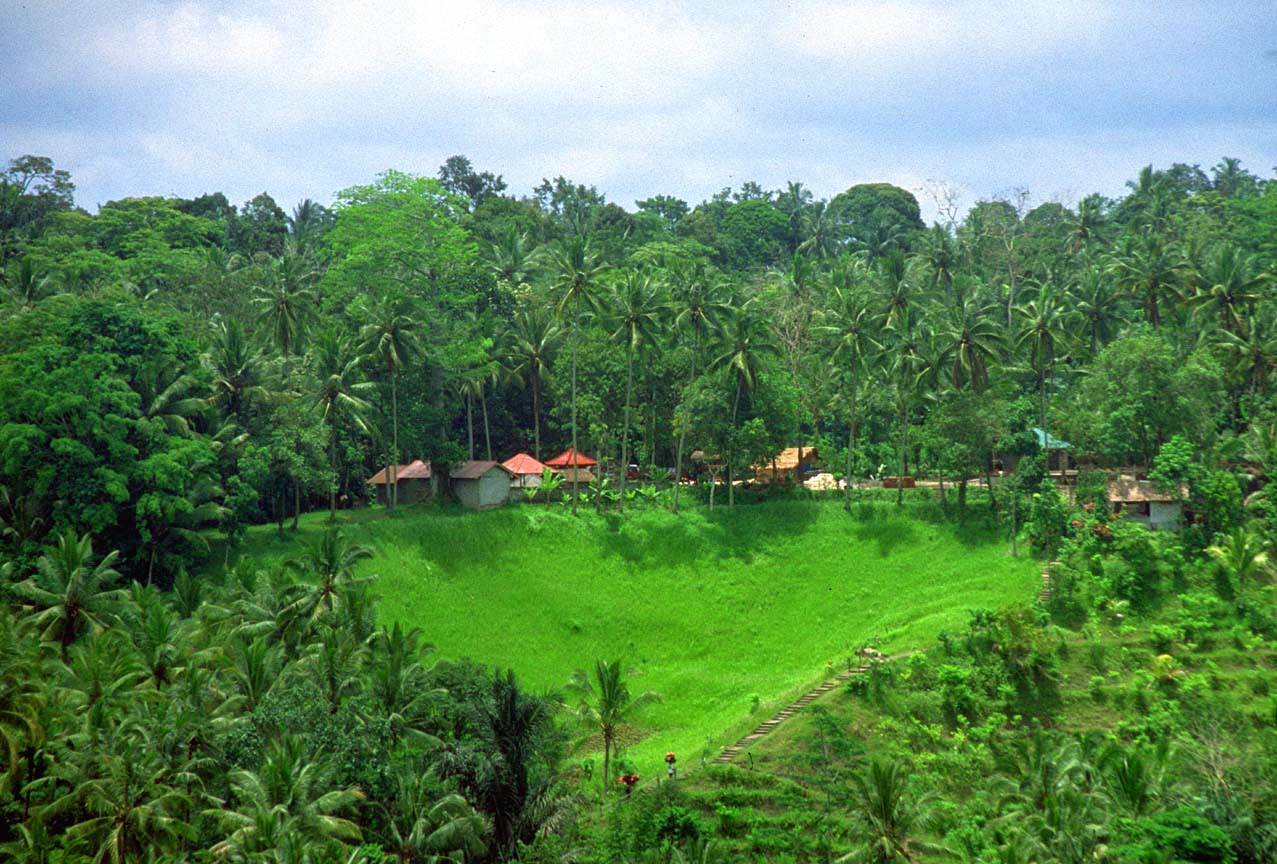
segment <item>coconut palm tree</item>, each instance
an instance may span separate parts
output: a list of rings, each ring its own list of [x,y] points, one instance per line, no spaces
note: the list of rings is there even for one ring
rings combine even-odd
[[[369,666],[368,694],[379,715],[390,723],[390,734],[395,741],[406,729],[421,737],[416,728],[425,716],[430,702],[442,692],[428,687],[423,658],[435,649],[422,640],[422,631],[417,628],[406,630],[397,622],[390,628],[383,628],[375,633],[369,641],[372,654]]]
[[[548,309],[534,305],[530,305],[516,311],[503,337],[501,353],[505,360],[506,368],[512,379],[526,383],[532,390],[534,422],[534,456],[539,460],[541,456],[541,442],[540,429],[542,385],[551,368],[554,355],[563,335],[562,330]]]
[[[43,300],[55,293],[55,282],[48,275],[37,272],[33,261],[28,255],[11,263],[5,270],[5,286],[9,301],[17,311],[26,311],[32,309]]]
[[[1142,303],[1146,320],[1155,328],[1161,326],[1162,308],[1166,302],[1177,300],[1184,267],[1182,257],[1175,248],[1169,245],[1159,233],[1150,231],[1137,235],[1127,234],[1119,241],[1107,269],[1118,285]]]
[[[941,848],[920,839],[918,835],[925,825],[929,815],[927,798],[914,800],[907,792],[909,771],[902,763],[874,758],[862,773],[854,775],[852,807],[857,819],[857,832],[861,847],[838,861],[869,861],[878,864],[914,864],[922,854],[943,852]]]
[[[552,824],[561,812],[562,799],[553,792],[557,778],[550,771],[545,759],[547,745],[556,735],[554,720],[556,704],[551,700],[530,694],[521,687],[512,671],[494,675],[488,692],[477,707],[476,742],[470,746],[445,751],[441,763],[445,774],[457,779],[468,799],[491,819],[491,837],[499,860],[512,859],[520,842],[530,842],[543,825]]]
[[[1210,251],[1205,261],[1193,269],[1190,277],[1191,291],[1186,300],[1190,307],[1205,314],[1213,314],[1224,331],[1235,335],[1243,333],[1254,305],[1264,294],[1264,290],[1272,281],[1272,274],[1262,271],[1255,256],[1246,254],[1234,244],[1222,241]]]
[[[363,379],[361,372],[361,357],[356,354],[348,336],[335,328],[330,328],[321,334],[313,347],[311,362],[316,381],[313,393],[313,406],[329,430],[329,448],[330,466],[334,474],[330,491],[330,521],[336,521],[336,502],[338,482],[337,449],[338,432],[343,419],[360,432],[367,434],[370,429],[366,419],[371,407],[366,397],[374,388],[373,384]]]
[[[359,349],[368,361],[384,369],[390,385],[392,438],[389,459],[388,508],[393,511],[397,504],[397,470],[399,459],[397,378],[399,373],[420,351],[418,335],[419,323],[413,316],[407,296],[401,290],[387,289],[379,294],[374,301],[361,303],[355,312],[355,316],[365,321],[359,332],[360,344]]]
[[[54,548],[38,559],[36,574],[12,588],[19,599],[34,610],[27,618],[40,632],[41,639],[59,643],[64,663],[68,658],[68,650],[78,637],[87,630],[97,631],[109,625],[128,596],[127,591],[105,587],[121,576],[113,567],[119,551],[112,551],[95,564],[89,533],[78,537],[69,529],[58,535]]]
[[[880,347],[873,337],[878,328],[871,301],[865,292],[837,285],[830,290],[827,307],[821,312],[822,328],[837,338],[837,345],[830,360],[843,372],[848,400],[848,445],[845,475],[844,509],[850,511],[856,437],[859,421],[859,391],[867,370],[867,361]]]
[[[1263,540],[1259,533],[1247,526],[1239,526],[1229,534],[1217,537],[1215,543],[1207,548],[1206,552],[1240,588],[1250,583],[1273,577],[1275,570]]]
[[[633,397],[633,383],[635,356],[655,344],[660,323],[660,309],[657,287],[650,275],[642,271],[633,269],[625,272],[621,280],[613,285],[607,299],[606,317],[613,328],[611,338],[625,347],[627,372],[622,441],[621,467],[619,488],[621,509],[624,510],[625,492],[629,462],[629,443]]]
[[[306,760],[306,742],[299,736],[287,734],[268,747],[264,762],[257,771],[235,770],[228,774],[234,805],[206,811],[222,825],[225,836],[211,847],[213,855],[243,857],[274,848],[285,835],[329,848],[341,841],[358,841],[362,836],[356,823],[339,814],[353,807],[364,795],[356,789],[335,789],[323,764]]]
[[[1245,320],[1242,332],[1219,331],[1218,344],[1230,361],[1229,366],[1234,379],[1245,386],[1253,397],[1266,392],[1269,378],[1277,367],[1277,312],[1270,304],[1260,304],[1253,314]]]
[[[721,319],[732,308],[725,300],[719,284],[711,279],[703,265],[691,265],[675,269],[672,275],[671,306],[673,325],[677,332],[690,335],[692,348],[689,367],[688,385],[695,381],[702,347],[709,335],[716,330]],[[677,512],[688,423],[684,422],[680,424],[676,452],[675,483],[671,507]]]
[[[294,251],[286,250],[284,255],[270,263],[265,270],[263,283],[258,287],[253,301],[260,311],[258,321],[266,330],[283,357],[289,358],[298,353],[316,318],[316,298],[312,290],[319,277],[319,273],[304,256]]]
[[[589,305],[599,278],[607,268],[590,249],[588,241],[583,236],[576,236],[559,243],[551,252],[550,263],[554,276],[554,286],[559,296],[557,311],[560,318],[567,314],[571,320],[571,448],[574,453],[579,453],[577,414],[577,353],[583,304]],[[578,497],[577,488],[579,471],[574,470],[572,480],[572,513],[576,514]]]
[[[779,354],[766,321],[750,301],[737,307],[725,318],[719,332],[719,350],[709,366],[714,371],[726,370],[734,392],[732,415],[732,429],[736,429],[742,396],[753,393],[759,382],[759,377],[768,359]],[[729,506],[734,506],[734,488],[731,481],[732,454],[728,455],[727,470]]]
[[[0,607],[0,743],[3,747],[5,772],[11,780],[17,778],[22,767],[21,752],[28,743],[39,745],[45,735],[40,719],[40,709],[46,700],[45,688],[40,684],[44,679],[42,666],[35,652],[29,649],[30,635],[11,614],[7,607]]]
[[[1103,347],[1115,338],[1122,319],[1121,298],[1116,285],[1100,268],[1087,266],[1077,273],[1067,288],[1067,296],[1075,329],[1085,334],[1091,358],[1095,357]]]
[[[1043,283],[1035,297],[1016,306],[1019,328],[1015,338],[1015,348],[1027,352],[1030,366],[1033,369],[1039,394],[1039,426],[1047,430],[1047,408],[1046,385],[1048,378],[1052,376],[1062,335],[1066,332],[1064,307],[1060,302],[1055,290],[1049,283]]]
[[[568,682],[567,690],[580,698],[574,712],[580,721],[602,735],[604,750],[603,777],[604,789],[608,788],[611,781],[610,762],[619,728],[648,705],[662,700],[658,693],[649,690],[635,696],[630,693],[620,658],[609,662],[600,659],[596,661],[591,675],[578,669]]]
[[[996,317],[997,311],[990,303],[981,298],[973,296],[952,303],[934,332],[940,349],[940,358],[949,369],[949,382],[957,391],[968,387],[977,392],[983,391],[989,384],[990,367],[1001,357],[1004,348],[1003,329]]]
[[[364,546],[350,542],[339,528],[329,527],[319,539],[308,545],[300,555],[290,560],[287,566],[301,574],[304,581],[298,583],[288,592],[295,614],[312,624],[325,616],[330,616],[347,602],[349,595],[360,590],[372,581],[370,577],[357,577],[354,572],[359,562],[373,557],[371,550]]]
[[[511,226],[498,240],[487,247],[484,261],[489,271],[498,279],[513,285],[517,285],[525,281],[542,260],[543,251],[527,232],[519,233]]]
[[[898,421],[900,425],[899,466],[898,477],[903,478],[907,471],[908,436],[911,413],[936,365],[929,352],[928,333],[921,323],[914,323],[915,312],[905,306],[891,325],[883,329],[882,349],[877,358],[880,371],[890,383]],[[903,504],[903,481],[897,483],[897,507]]]
[[[261,353],[249,343],[242,323],[236,319],[219,319],[214,322],[212,341],[205,355],[205,363],[212,373],[211,392],[207,400],[213,406],[221,409],[240,426],[244,426],[245,414],[256,402],[267,401],[270,391],[262,384]]]
[[[460,794],[442,792],[442,781],[431,773],[402,772],[396,778],[396,787],[388,805],[381,804],[384,828],[381,846],[393,859],[403,864],[440,864],[455,861],[458,854],[469,860],[480,856],[484,847],[485,821]]]
[[[174,850],[181,839],[193,837],[193,829],[180,815],[188,803],[186,796],[169,782],[169,768],[147,744],[147,734],[142,726],[133,726],[128,736],[121,736],[116,749],[96,751],[92,766],[66,795],[54,801],[43,810],[42,819],[74,811],[78,820],[65,829],[70,844],[82,844],[97,861],[124,864],[149,860],[148,855]]]

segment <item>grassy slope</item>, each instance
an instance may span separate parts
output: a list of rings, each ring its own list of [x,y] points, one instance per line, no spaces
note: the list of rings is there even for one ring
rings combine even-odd
[[[393,520],[365,510],[346,523],[353,539],[372,546],[377,554],[363,569],[379,575],[380,618],[420,627],[442,655],[513,667],[534,688],[555,688],[596,658],[623,656],[636,673],[630,690],[655,689],[665,702],[646,711],[628,754],[643,772],[656,772],[661,752],[675,749],[689,767],[827,675],[831,665],[843,664],[853,649],[879,635],[884,651],[906,650],[931,639],[940,629],[961,627],[970,609],[1032,598],[1037,578],[1033,562],[1008,557],[1005,545],[977,532],[908,519],[881,507],[852,520],[834,503],[788,502],[673,515],[645,510],[621,518],[586,513],[574,521],[564,510],[525,505],[479,514],[429,507],[406,510]],[[293,540],[277,541],[271,529],[256,529],[246,551],[265,560],[289,554]],[[318,516],[303,521],[303,538],[317,535],[324,523]],[[751,715],[754,695],[762,704]]]

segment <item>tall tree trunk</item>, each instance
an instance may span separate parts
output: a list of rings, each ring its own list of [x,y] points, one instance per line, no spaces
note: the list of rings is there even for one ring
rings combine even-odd
[[[398,502],[397,473],[399,455],[397,413],[397,384],[395,371],[392,366],[390,373],[392,412],[392,444],[391,465],[389,471],[389,477],[390,485],[388,501],[390,510],[393,511],[396,507]]]
[[[337,472],[336,445],[337,434],[336,430],[335,413],[332,413],[330,423],[330,467],[333,473],[330,484],[330,522],[336,522],[336,502],[338,482]]]
[[[681,484],[683,457],[688,424],[686,416],[679,432],[676,454],[676,466],[672,504],[672,512],[678,512],[679,494]],[[694,341],[694,347],[691,362],[691,370],[688,382],[689,389],[695,380],[697,356],[699,352],[699,334]]]
[[[900,420],[901,420],[901,438],[899,458],[899,475],[897,479],[897,494],[896,507],[902,506],[903,498],[904,479],[906,468],[907,434],[908,430],[908,410],[907,401],[902,401]]]
[[[466,394],[466,411],[468,438],[468,458],[473,461],[474,459],[474,448],[473,409],[473,400],[471,395],[468,391]]]
[[[734,458],[734,447],[729,447],[726,468],[726,475],[728,487],[729,499],[729,508],[734,507],[734,486],[732,480],[732,461]],[[738,378],[738,384],[733,406],[732,423],[733,438],[736,430],[739,402],[741,397],[742,383]]]
[[[300,478],[294,478],[293,487],[294,508],[293,509],[293,519],[291,529],[295,533],[299,528],[300,504]],[[281,530],[283,517],[281,515]]]
[[[627,486],[629,461],[629,450],[628,446],[632,405],[633,363],[633,351],[632,346],[627,349],[627,375],[621,459],[622,464],[620,474],[620,511],[624,513],[625,503],[625,494]]]
[[[849,434],[849,441],[844,479],[844,510],[850,512],[851,508],[854,461],[854,456],[857,420],[856,411],[856,401],[853,384],[852,404],[848,430]]]
[[[571,443],[573,464],[572,487],[572,502],[571,511],[573,516],[577,515],[578,477],[579,471],[579,457],[577,427],[577,344],[579,340],[579,319],[576,299],[573,303],[573,329],[571,359]]]
[[[533,371],[532,376],[533,404],[534,416],[534,456],[539,461],[541,457],[540,420],[540,379],[539,372]]]
[[[493,460],[491,443],[489,419],[486,402],[486,387],[480,393],[484,433],[486,459],[490,461]]]

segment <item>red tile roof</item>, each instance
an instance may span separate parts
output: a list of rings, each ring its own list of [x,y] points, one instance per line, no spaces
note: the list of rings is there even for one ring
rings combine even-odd
[[[398,466],[396,480],[400,481],[408,479],[430,479],[432,472],[431,462],[418,459],[410,463]],[[379,471],[370,478],[369,483],[376,485],[385,485],[389,483],[389,466]]]
[[[571,465],[582,467],[596,466],[598,462],[585,455],[577,453],[570,448],[564,451],[564,452],[545,463],[549,467],[565,467]]]
[[[546,466],[527,453],[519,453],[502,463],[505,468],[515,475],[541,475]]]

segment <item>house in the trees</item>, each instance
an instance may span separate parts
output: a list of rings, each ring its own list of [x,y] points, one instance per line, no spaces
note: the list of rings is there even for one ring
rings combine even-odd
[[[499,462],[482,460],[471,460],[454,467],[450,473],[450,482],[453,493],[462,505],[470,509],[485,509],[505,505],[509,499],[512,473]]]
[[[395,479],[398,492],[397,500],[401,505],[431,500],[435,493],[436,479],[433,475],[431,461],[415,460],[410,463],[398,466],[393,473],[390,466],[379,471],[369,480],[369,484],[375,487],[377,503],[384,505],[389,503],[391,480]]]
[[[546,466],[556,470],[563,476],[565,484],[577,483],[582,485],[594,482],[595,476],[587,469],[598,466],[597,461],[568,447],[562,454],[544,462]]]
[[[1152,482],[1131,477],[1121,476],[1110,481],[1108,488],[1109,505],[1112,513],[1126,519],[1143,525],[1151,530],[1179,530],[1183,523],[1183,495],[1158,489]]]
[[[526,453],[520,453],[508,459],[502,464],[511,474],[510,486],[512,490],[532,489],[539,488],[542,482],[543,473],[547,466]]]
[[[754,481],[766,483],[779,481],[784,482],[800,482],[814,472],[819,455],[816,447],[792,447],[784,449],[772,459],[753,465]]]

